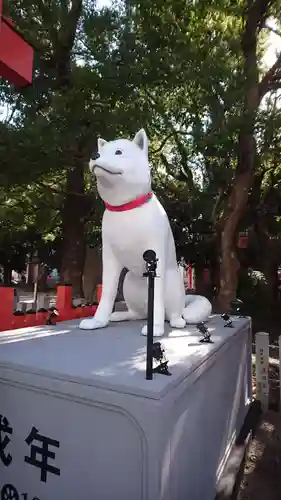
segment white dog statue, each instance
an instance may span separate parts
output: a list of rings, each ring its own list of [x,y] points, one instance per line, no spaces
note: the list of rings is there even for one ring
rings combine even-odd
[[[143,278],[145,267],[143,253],[149,249],[154,250],[158,259],[154,298],[154,336],[162,336],[164,332],[164,321],[168,320],[172,328],[184,328],[187,323],[194,324],[207,320],[212,310],[211,304],[205,297],[193,295],[185,296],[184,285],[177,264],[174,240],[167,214],[155,195],[151,191],[151,180],[148,153],[148,140],[145,132],[142,128],[132,141],[125,139],[120,139],[109,142],[98,138],[98,153],[89,161],[90,171],[96,176],[98,192],[105,204],[106,209],[103,216],[102,227],[102,254],[103,270],[101,299],[94,317],[82,320],[80,324],[80,329],[95,329],[106,327],[110,321],[143,320],[147,318],[147,279]],[[123,268],[128,268],[124,283],[124,296],[128,311],[112,312],[116,296],[120,273]],[[146,335],[147,327],[143,326],[142,334]]]

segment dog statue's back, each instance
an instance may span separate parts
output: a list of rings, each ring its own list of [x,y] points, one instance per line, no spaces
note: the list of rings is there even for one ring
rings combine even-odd
[[[185,295],[183,282],[178,268],[174,240],[166,212],[156,197],[151,191],[151,181],[148,154],[148,140],[145,132],[142,128],[136,135],[133,141],[122,139],[109,142],[98,139],[98,153],[90,161],[90,170],[96,177],[98,191],[106,206],[102,223],[102,258],[103,264],[102,295],[95,317],[81,321],[80,329],[95,329],[107,326],[110,321],[119,321],[147,318],[147,283],[143,275],[145,268],[143,253],[149,249],[154,250],[158,259],[157,272],[158,277],[155,282],[154,317],[154,336],[164,335],[164,322],[166,318],[174,328],[183,328],[186,323],[196,323],[208,320],[212,307],[207,298],[196,295]],[[128,310],[112,313],[120,274],[124,266],[129,270],[125,277],[123,293]],[[142,333],[146,335],[146,325],[142,328]]]

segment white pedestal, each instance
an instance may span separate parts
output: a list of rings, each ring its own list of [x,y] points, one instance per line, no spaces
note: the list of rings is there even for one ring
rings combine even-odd
[[[156,375],[152,381],[145,380],[146,338],[140,335],[141,322],[119,323],[98,331],[82,331],[77,328],[79,321],[61,323],[56,326],[46,326],[6,332],[0,335],[0,411],[1,419],[0,462],[0,492],[13,486],[19,494],[7,498],[30,500],[114,500],[213,500],[216,483],[235,438],[241,427],[251,400],[251,327],[249,319],[235,319],[233,328],[224,328],[224,322],[218,317],[214,317],[208,322],[214,344],[199,344],[200,335],[194,327],[173,331],[167,326],[167,334],[161,341],[165,348],[172,376]]]

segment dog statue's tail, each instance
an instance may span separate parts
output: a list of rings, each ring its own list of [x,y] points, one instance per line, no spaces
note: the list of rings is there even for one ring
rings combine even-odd
[[[205,297],[198,295],[185,295],[185,307],[183,312],[183,316],[185,320],[188,324],[196,324],[202,322],[207,321],[212,311],[212,306],[209,300]]]

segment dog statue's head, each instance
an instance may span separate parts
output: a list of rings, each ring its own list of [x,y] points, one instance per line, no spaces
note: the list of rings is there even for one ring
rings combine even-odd
[[[98,152],[91,157],[89,164],[90,171],[96,176],[97,182],[97,188],[100,196],[106,203],[116,206],[121,205],[130,201],[143,194],[148,193],[151,189],[151,183],[150,170],[148,158],[148,139],[145,130],[141,129],[135,136],[133,141],[125,139],[120,139],[108,142],[100,138],[98,140]]]

